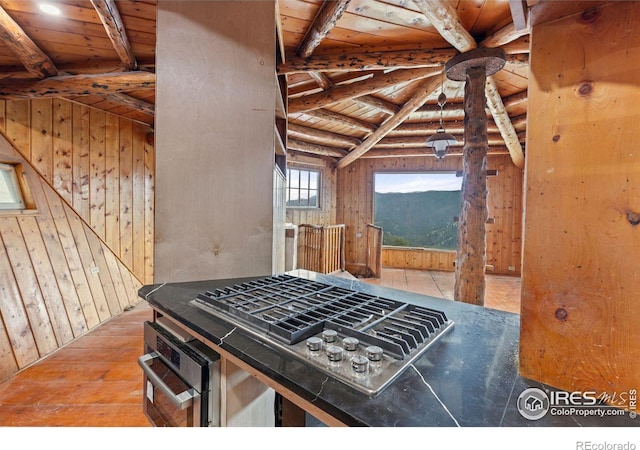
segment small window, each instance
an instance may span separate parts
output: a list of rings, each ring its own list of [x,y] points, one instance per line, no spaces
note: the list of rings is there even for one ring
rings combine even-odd
[[[0,210],[24,210],[26,207],[22,193],[15,166],[10,164],[0,163]]]
[[[320,186],[321,172],[316,170],[288,168],[288,177],[286,206],[290,208],[320,208]]]

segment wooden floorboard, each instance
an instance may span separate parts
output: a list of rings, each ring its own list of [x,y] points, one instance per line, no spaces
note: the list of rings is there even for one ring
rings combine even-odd
[[[359,279],[366,283],[442,298],[453,300],[455,273],[447,271],[436,271],[412,270],[389,268],[383,268],[381,278]],[[486,283],[485,294],[485,307],[519,314],[520,310],[521,281],[519,277],[493,275],[487,274],[485,278]]]
[[[146,302],[140,302],[133,310],[124,312],[54,353],[42,361],[22,371],[0,385],[0,426],[16,427],[20,426],[129,427],[150,427],[149,423],[142,409],[142,374],[136,359],[143,354],[143,322],[152,318],[151,309]]]
[[[0,426],[11,427],[29,426],[96,427],[150,427],[149,423],[142,410],[142,374],[136,359],[143,354],[143,322],[152,318],[152,311],[146,302],[139,302],[133,310],[124,312],[54,353],[42,361],[24,370],[0,384]],[[379,279],[359,279],[364,282],[449,299],[453,298],[454,272],[423,271],[398,269],[383,269],[383,276]],[[486,307],[518,313],[520,306],[520,278],[486,275]]]

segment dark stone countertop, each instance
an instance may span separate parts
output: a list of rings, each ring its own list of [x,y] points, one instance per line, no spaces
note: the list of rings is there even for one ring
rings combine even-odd
[[[640,420],[628,416],[604,417],[569,415],[564,416],[548,414],[540,420],[529,420],[521,416],[517,408],[517,397],[528,387],[550,388],[518,376],[519,316],[515,314],[363,283],[343,278],[304,271],[295,271],[291,274],[374,295],[442,310],[456,325],[373,399],[335,380],[328,380],[326,375],[291,356],[258,340],[242,330],[234,330],[234,326],[188,304],[199,292],[235,284],[254,278],[173,283],[142,286],[138,294],[158,311],[175,319],[282,385],[347,425],[385,427],[420,427],[461,426],[465,427],[560,426],[639,426]]]

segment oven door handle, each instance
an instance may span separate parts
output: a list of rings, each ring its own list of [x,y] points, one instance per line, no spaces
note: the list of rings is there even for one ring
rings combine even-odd
[[[151,369],[151,366],[155,360],[159,359],[160,355],[156,352],[151,352],[138,358],[138,363],[149,380],[157,387],[181,410],[187,409],[193,405],[194,401],[200,397],[200,395],[193,387],[187,390],[178,394],[174,393],[170,387]]]

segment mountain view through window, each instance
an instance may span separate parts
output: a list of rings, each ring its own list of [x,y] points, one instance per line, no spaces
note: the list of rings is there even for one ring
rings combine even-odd
[[[374,224],[383,228],[383,245],[455,250],[457,238],[457,226],[453,218],[459,215],[462,177],[456,177],[455,173],[375,173]]]

